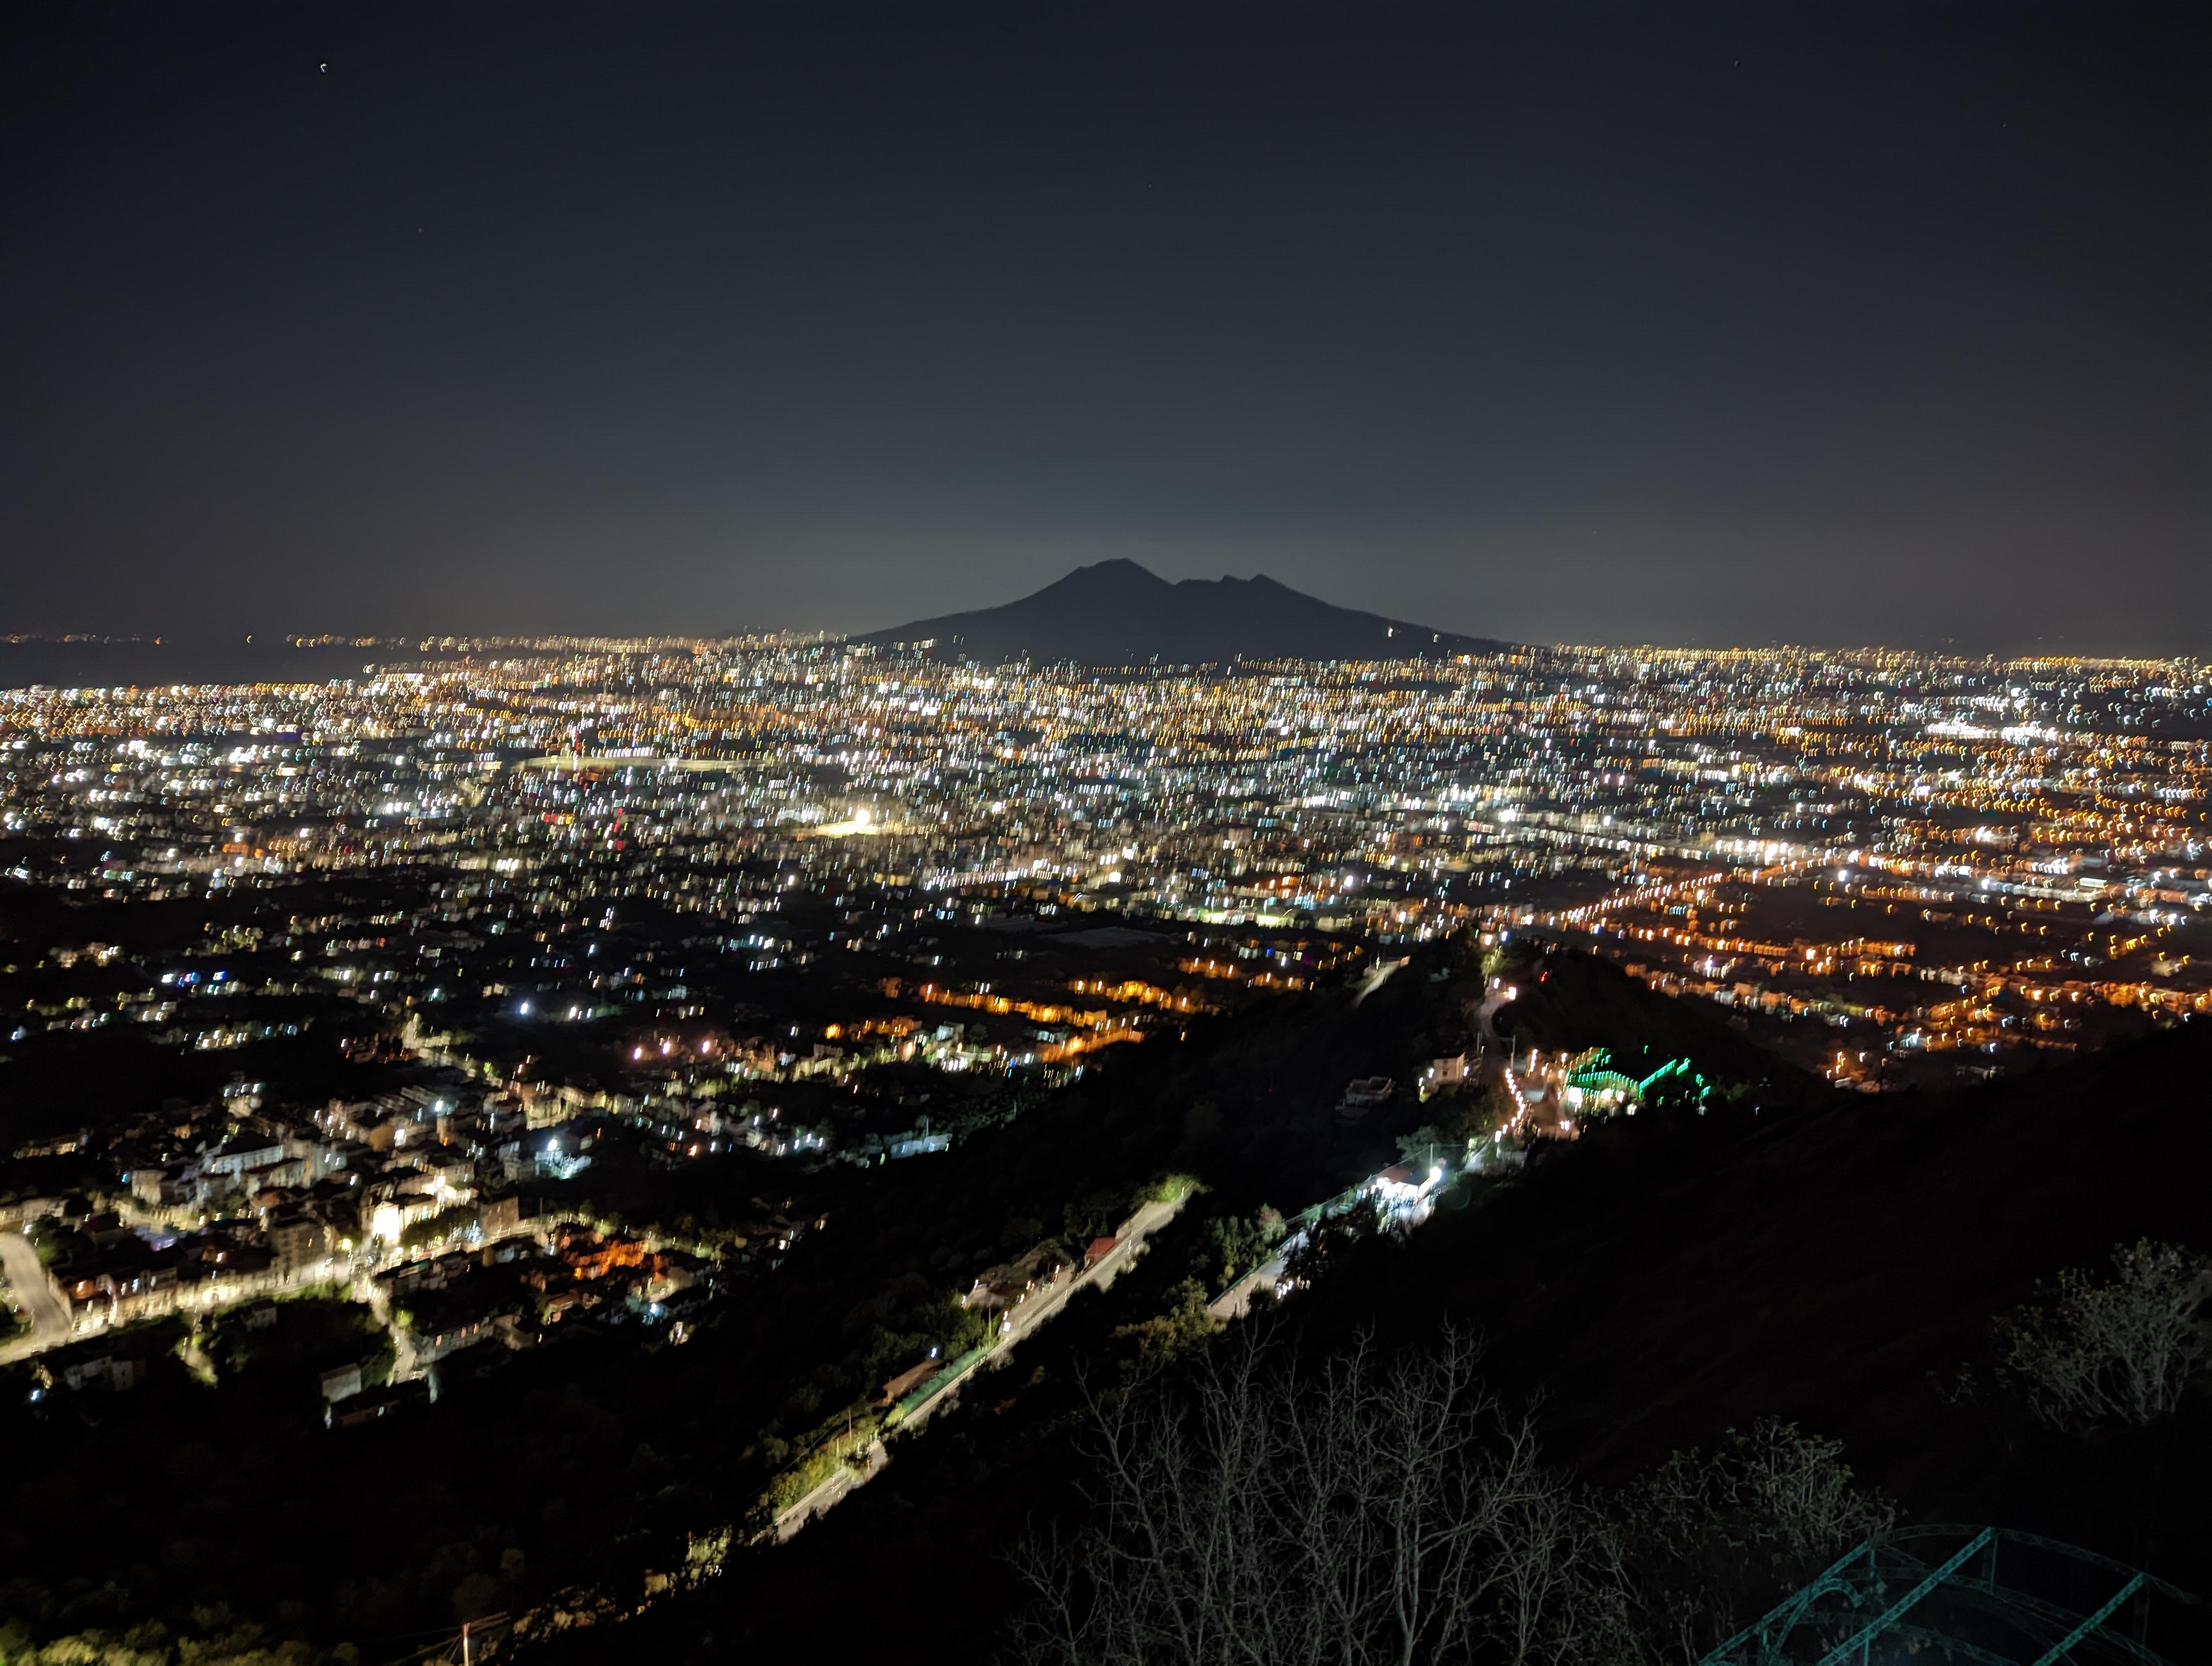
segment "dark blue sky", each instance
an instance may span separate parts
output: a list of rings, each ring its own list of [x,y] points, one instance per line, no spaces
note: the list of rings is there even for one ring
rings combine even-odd
[[[1010,598],[1084,561],[1128,555],[1172,577],[1263,571],[1335,600],[1472,633],[1549,640],[1881,642],[2212,652],[2212,11],[2200,4],[1715,6],[847,5],[10,6],[0,23],[1,630],[863,629]]]

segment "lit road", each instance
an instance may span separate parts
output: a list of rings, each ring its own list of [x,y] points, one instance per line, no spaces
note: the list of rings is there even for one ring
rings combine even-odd
[[[0,1230],[0,1274],[3,1274],[16,1303],[31,1322],[28,1332],[0,1348],[0,1364],[10,1361],[68,1341],[71,1332],[66,1305],[53,1292],[31,1241],[19,1231]]]
[[[1495,1067],[1511,1096],[1516,1110],[1507,1126],[1508,1133],[1518,1128],[1531,1109],[1511,1066],[1515,1048],[1498,1035],[1493,1020],[1501,1006],[1518,998],[1517,988],[1507,986],[1492,990],[1476,1012],[1480,1033],[1486,1055],[1495,1061]]]
[[[1356,1008],[1407,963],[1411,957],[1403,957],[1395,960],[1376,963],[1364,974],[1356,985],[1352,1005]]]
[[[1078,1289],[1093,1284],[1105,1289],[1125,1269],[1150,1234],[1172,1219],[1182,1207],[1182,1199],[1173,1201],[1145,1205],[1125,1224],[1115,1247],[1091,1268],[1076,1274],[1059,1286],[1048,1287],[1014,1310],[1007,1334],[989,1359],[998,1359],[1023,1337],[1055,1315]],[[933,1408],[941,1394],[916,1412]]]
[[[1004,1359],[1021,1339],[1055,1316],[1079,1289],[1094,1285],[1104,1289],[1129,1265],[1150,1234],[1175,1217],[1184,1201],[1180,1199],[1143,1206],[1123,1227],[1115,1247],[1092,1266],[1036,1294],[1013,1310],[1007,1329],[994,1350],[921,1403],[899,1425],[901,1432],[921,1426],[935,1410],[944,1408],[976,1371]],[[869,1443],[865,1474],[842,1464],[831,1476],[776,1517],[772,1530],[776,1540],[788,1540],[808,1520],[834,1506],[857,1487],[873,1478],[890,1460],[882,1439]]]
[[[778,1541],[787,1540],[811,1519],[833,1507],[857,1487],[873,1478],[889,1460],[881,1438],[871,1439],[865,1451],[866,1473],[855,1471],[849,1463],[843,1463],[827,1479],[776,1517],[772,1532]]]
[[[1503,1005],[1517,998],[1517,988],[1502,987],[1492,991],[1481,1003],[1477,1012],[1480,1037],[1489,1048],[1495,1049],[1504,1046],[1496,1030],[1494,1022],[1497,1012]]]
[[[371,1277],[358,1282],[365,1292],[364,1300],[378,1323],[386,1329],[394,1347],[394,1362],[388,1379],[394,1384],[411,1380],[422,1373],[416,1359],[410,1329],[395,1322],[388,1292],[378,1280]]]

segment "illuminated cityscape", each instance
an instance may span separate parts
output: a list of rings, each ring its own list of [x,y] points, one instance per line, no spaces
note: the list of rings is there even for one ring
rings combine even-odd
[[[963,666],[817,641],[424,642],[449,657],[325,685],[14,692],[0,696],[13,877],[100,899],[248,898],[320,875],[399,875],[437,897],[436,927],[471,946],[368,939],[357,918],[250,927],[292,946],[270,990],[335,984],[432,1023],[442,1001],[482,999],[463,966],[502,930],[563,943],[639,906],[714,921],[697,947],[757,970],[849,951],[848,967],[908,979],[941,921],[1015,925],[1077,910],[1173,925],[1191,942],[1420,942],[1463,927],[1532,928],[1583,939],[1656,988],[1718,1002],[1807,1061],[1869,1089],[1996,1069],[2026,1052],[2072,1051],[2120,1024],[2211,1010],[2212,684],[2195,662],[1958,661],[1904,654],[1534,649],[1424,666],[1254,664],[1114,673]],[[597,966],[549,977],[557,950],[497,979],[553,1014],[629,1012]],[[138,1020],[182,1034],[197,1003],[155,981],[54,1025]],[[1110,1001],[1115,1025],[1152,1022],[1140,996]],[[805,933],[783,927],[797,896],[823,911]]]
[[[137,1388],[167,1349],[211,1384],[315,1315],[313,1403],[333,1431],[381,1422],[580,1336],[653,1352],[732,1333],[729,1315],[775,1305],[788,1264],[869,1218],[884,1171],[989,1150],[1130,1050],[1171,1061],[1200,1025],[1258,1022],[1301,1000],[1364,1001],[1418,958],[1460,1015],[1432,1021],[1401,1076],[1355,1049],[1322,1067],[1300,1185],[1350,1183],[1293,1216],[1216,1217],[1226,1257],[1188,1287],[1213,1325],[1330,1282],[1347,1222],[1410,1236],[1467,1186],[1511,1184],[1533,1157],[1632,1117],[1806,1103],[1804,1095],[1937,1092],[2045,1070],[2212,1012],[2212,678],[2197,661],[1986,660],[1898,653],[1521,648],[1410,661],[1258,661],[1111,668],[974,664],[827,637],[467,640],[301,646],[378,657],[323,682],[14,689],[0,695],[0,848],[10,904],[0,1061],[53,1089],[15,1145],[7,1247],[15,1335],[0,1343],[33,1400]],[[1027,1349],[1081,1290],[1115,1284],[1182,1207],[1182,1180],[1008,1222],[963,1292],[895,1341],[882,1395],[754,1477],[778,1542],[872,1479],[981,1368]],[[1639,1049],[1595,985],[1541,1015],[1559,953],[1583,953],[1741,1039],[1743,1057]],[[559,1620],[560,1605],[491,1625],[487,1648]],[[726,1517],[701,1541],[710,1573],[739,1552]],[[1399,1127],[1400,1163],[1359,1168],[1379,1127]],[[817,1405],[801,1394],[768,1425],[800,1432]],[[64,1083],[111,1079],[119,1097],[77,1103]]]
[[[204,4],[0,9],[0,1666],[2185,1666],[2212,1659],[2212,8],[2185,0],[1893,4],[1028,3]]]

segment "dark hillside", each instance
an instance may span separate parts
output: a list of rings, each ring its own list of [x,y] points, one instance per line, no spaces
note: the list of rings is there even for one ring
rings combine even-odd
[[[222,1368],[211,1386],[157,1346],[143,1387],[118,1398],[40,1394],[33,1364],[0,1369],[0,1439],[11,1456],[0,1484],[0,1617],[61,1634],[219,1611],[295,1637],[378,1640],[363,1658],[393,1659],[414,1646],[380,1643],[433,1630],[464,1610],[539,1605],[563,1589],[632,1590],[646,1571],[681,1565],[687,1535],[744,1517],[768,1487],[933,1347],[963,1352],[986,1322],[956,1302],[981,1272],[1057,1243],[1070,1259],[1126,1218],[1139,1191],[1171,1170],[1213,1183],[1115,1298],[1050,1326],[1055,1347],[1106,1346],[1115,1326],[1171,1309],[1173,1285],[1222,1259],[1207,1230],[1222,1213],[1325,1196],[1397,1156],[1394,1136],[1422,1110],[1410,1097],[1355,1124],[1336,1116],[1336,1097],[1352,1074],[1408,1074],[1446,1041],[1457,988],[1439,945],[1361,1005],[1342,987],[1273,1000],[1115,1054],[1079,1083],[948,1154],[861,1170],[784,1171],[747,1152],[651,1174],[616,1142],[571,1187],[623,1209],[738,1222],[785,1208],[819,1221],[778,1265],[738,1270],[688,1346],[641,1352],[615,1329],[568,1324],[548,1347],[489,1356],[495,1372],[449,1383],[436,1407],[352,1429],[325,1429],[312,1366],[329,1337],[298,1312],[259,1337],[265,1357],[235,1366],[221,1324],[209,1341]],[[271,1476],[314,1474],[359,1539],[342,1559],[307,1557],[296,1519],[265,1508]],[[19,1110],[5,1090],[27,1084],[67,1104],[70,1031],[17,1043],[0,1084],[0,1116]],[[0,1197],[54,1183],[56,1157],[0,1166]],[[1041,1451],[1049,1490],[1071,1472],[1044,1445],[1019,1440],[987,1445],[990,1467]],[[162,1081],[149,1068],[94,1085],[158,1106]],[[228,1479],[177,1508],[178,1487],[203,1470]],[[959,1481],[934,1493],[963,1511],[977,1489]],[[933,1472],[919,1452],[894,1473],[921,1481]],[[941,1531],[932,1535],[957,1559],[968,1541]],[[958,1427],[935,1460],[960,1459]],[[778,1609],[811,1626],[816,1609]],[[784,1564],[749,1558],[754,1575]]]
[[[1614,1067],[1639,1078],[1673,1058],[1686,1057],[1714,1085],[1720,1102],[1715,1108],[1777,1110],[1836,1103],[1836,1093],[1820,1080],[1735,1031],[1710,1003],[1678,1000],[1653,992],[1610,962],[1578,950],[1522,939],[1506,955],[1504,974],[1518,989],[1518,999],[1500,1010],[1497,1021],[1500,1035],[1553,1049],[1606,1046]]]
[[[1371,1325],[1387,1343],[1425,1341],[1447,1318],[1480,1327],[1500,1385],[1542,1395],[1551,1453],[1602,1486],[1623,1482],[1682,1445],[1713,1446],[1726,1430],[1771,1414],[1844,1439],[1860,1476],[1892,1493],[1907,1519],[1984,1521],[2040,1531],[2143,1565],[2193,1589],[2212,1585],[2201,1500],[2212,1487],[2212,1420],[2203,1402],[2135,1437],[2060,1438],[2033,1424],[1993,1375],[1990,1321],[2063,1267],[2100,1264],[2114,1242],[2147,1235],[2208,1244],[2203,1183],[2212,1145],[2203,1093],[2212,1032],[2172,1034],[2057,1072],[1941,1100],[1807,1097],[1793,1110],[1731,1108],[1620,1123],[1538,1160],[1525,1180],[1437,1218],[1403,1248],[1379,1240],[1346,1256],[1314,1292],[1285,1311],[1306,1351],[1329,1347]],[[599,1639],[573,1638],[560,1657],[612,1660],[646,1643],[686,1660],[800,1647],[828,1614],[853,1652],[938,1659],[991,1646],[1012,1589],[1002,1555],[1028,1527],[1079,1505],[1067,1378],[1081,1360],[1111,1360],[1113,1322],[1160,1294],[1137,1287],[1073,1309],[992,1386],[914,1441],[874,1485],[782,1548],[739,1560],[709,1590]],[[1594,990],[1676,1049],[1708,1023],[1703,1014],[1610,986],[1598,968]],[[1406,979],[1401,999],[1418,1005],[1445,987]],[[1560,958],[1549,990],[1582,977]],[[1968,1364],[1972,1388],[1938,1385]],[[879,1600],[843,1603],[856,1581]]]
[[[1686,1142],[1632,1126],[1605,1131],[1467,1213],[1442,1217],[1404,1250],[1381,1248],[1318,1292],[1304,1322],[1320,1340],[1374,1322],[1392,1335],[1423,1335],[1447,1315],[1479,1325],[1491,1339],[1497,1372],[1520,1388],[1542,1390],[1555,1449],[1600,1481],[1619,1481],[1678,1446],[1711,1442],[1726,1427],[1771,1414],[1845,1439],[1859,1468],[1922,1517],[1990,1521],[2039,1530],[2147,1564],[2193,1587],[2212,1584],[2212,1543],[2199,1503],[2212,1492],[2212,1423],[2203,1401],[2145,1438],[2058,1439],[2031,1424],[1994,1377],[1992,1316],[2018,1305],[2063,1267],[2102,1267],[2114,1243],[2145,1236],[2212,1249],[2205,1178],[2212,1161],[2212,1032],[2198,1026],[2042,1074],[1954,1097],[1845,1101],[1781,1119],[1763,1116],[1728,1138]],[[1966,1392],[1938,1384],[1964,1363],[1972,1373]]]

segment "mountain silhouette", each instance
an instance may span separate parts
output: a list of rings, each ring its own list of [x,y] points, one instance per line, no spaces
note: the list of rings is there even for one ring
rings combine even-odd
[[[1506,645],[1334,605],[1262,576],[1168,582],[1133,560],[1115,559],[1077,569],[1042,590],[1001,606],[926,619],[860,635],[854,641],[882,647],[924,644],[936,657],[1000,662],[1025,658],[1034,662],[1073,661],[1086,665],[1195,664],[1245,659],[1407,660],[1496,652]]]

